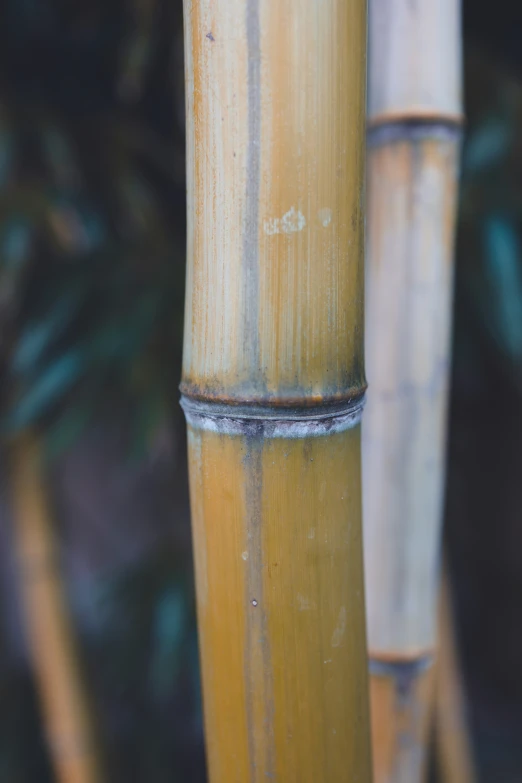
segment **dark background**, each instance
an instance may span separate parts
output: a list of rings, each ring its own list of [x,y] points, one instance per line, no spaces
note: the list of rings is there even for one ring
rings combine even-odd
[[[178,408],[185,253],[184,107],[181,1],[170,0],[1,0],[0,53],[0,312],[1,432],[7,436],[30,425],[41,430],[63,571],[111,783],[196,783],[205,779],[193,596],[183,421]],[[466,125],[456,263],[453,376],[448,453],[446,535],[469,713],[481,780],[493,783],[522,782],[522,8],[517,1],[464,2]],[[3,448],[0,509],[0,782],[45,783],[52,780],[18,592],[19,576],[13,552],[7,448]]]

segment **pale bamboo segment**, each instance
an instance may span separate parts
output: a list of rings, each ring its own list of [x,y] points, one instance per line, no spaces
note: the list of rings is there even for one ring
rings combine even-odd
[[[371,783],[360,505],[360,400],[365,388],[363,364],[363,298],[365,78],[366,8],[364,0],[185,0],[188,164],[188,267],[182,392],[189,428],[189,460],[206,733],[210,783],[260,783],[270,779],[290,783]]]
[[[360,512],[360,427],[329,436],[287,439],[268,437],[260,427],[256,436],[226,435],[189,427],[191,495],[208,761],[211,783],[265,783],[266,779],[294,783],[371,783],[368,725],[368,709]]]
[[[373,752],[377,783],[417,783],[423,777],[436,633],[436,608],[439,576],[438,563],[443,506],[445,442],[451,318],[453,252],[461,113],[461,81],[460,0],[440,0],[411,3],[407,0],[370,0],[369,160],[366,322],[366,356],[370,388],[363,432],[365,551],[368,629],[371,665]]]
[[[366,355],[370,388],[365,416],[363,459],[365,556],[369,645],[371,662],[383,671],[371,676],[371,695],[375,783],[415,783],[423,778],[430,701],[431,666],[436,638],[436,606],[438,590],[438,558],[443,506],[445,439],[452,294],[452,259],[455,216],[458,143],[454,132],[426,127],[419,128],[404,141],[392,126],[375,133],[369,159]]]
[[[22,603],[32,662],[34,667],[48,745],[56,779],[60,783],[100,783],[103,779],[99,756],[87,703],[87,691],[82,680],[75,640],[60,571],[59,558],[45,486],[38,440],[30,436],[22,436],[13,445],[11,482],[14,519],[14,534],[20,574]]]
[[[364,468],[365,556],[370,654],[379,657],[411,660],[432,652],[435,644],[439,545],[443,506],[445,439],[449,361],[458,146],[453,135],[424,129],[417,138],[409,141],[389,140],[372,148],[369,157],[366,356],[370,389],[364,423]]]
[[[460,0],[370,0],[369,93],[368,115],[371,124],[386,121],[421,119],[460,121],[462,116]]]

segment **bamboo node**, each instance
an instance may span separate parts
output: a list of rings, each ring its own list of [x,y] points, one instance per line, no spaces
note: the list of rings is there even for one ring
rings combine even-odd
[[[376,147],[401,142],[418,142],[426,140],[432,140],[448,142],[459,142],[463,133],[462,123],[444,118],[413,118],[391,119],[382,123],[370,124],[367,129],[367,147]]]
[[[399,660],[382,660],[374,658],[369,658],[369,670],[371,675],[376,676],[391,677],[397,680],[408,680],[413,679],[429,669],[434,663],[434,654],[425,654],[415,659]]]
[[[318,437],[345,431],[360,424],[364,403],[364,395],[344,404],[316,406],[304,409],[294,408],[281,409],[261,405],[233,406],[210,402],[201,402],[182,395],[181,402],[187,422],[192,428],[223,434],[255,437],[260,436],[272,438],[299,438]]]

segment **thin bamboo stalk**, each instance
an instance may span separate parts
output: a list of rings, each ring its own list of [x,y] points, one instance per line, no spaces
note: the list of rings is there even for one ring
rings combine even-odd
[[[414,783],[422,778],[430,699],[431,665],[435,646],[439,543],[443,506],[444,462],[452,288],[452,267],[461,112],[459,0],[444,0],[413,4],[406,0],[370,0],[370,67],[368,180],[367,314],[366,351],[370,390],[363,434],[365,529],[365,554],[375,783]]]
[[[363,315],[364,137],[366,10],[364,0],[185,0],[188,158],[188,272],[182,393],[188,426],[190,480],[208,764],[211,783],[261,783],[268,779],[306,783],[371,781],[360,506],[360,409],[365,386],[363,371]]]
[[[435,675],[436,685],[434,692],[435,745],[439,778],[444,783],[474,783],[476,776],[472,750],[467,721],[464,695],[460,671],[458,651],[455,637],[453,611],[450,586],[448,575],[444,573],[441,584],[439,604],[439,639]]]
[[[102,782],[101,766],[87,703],[87,694],[82,680],[77,651],[58,563],[58,554],[44,481],[38,439],[29,435],[19,437],[11,449],[12,472],[11,481],[14,518],[14,534],[21,581],[21,593],[30,650],[40,697],[46,735],[55,776],[59,783],[98,783]]]

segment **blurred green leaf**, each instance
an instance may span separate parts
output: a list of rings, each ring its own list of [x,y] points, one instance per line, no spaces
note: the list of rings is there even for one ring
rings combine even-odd
[[[487,169],[497,166],[507,157],[513,137],[513,126],[508,119],[497,115],[490,118],[486,122],[470,132],[464,149],[462,166],[465,173],[474,176]]]
[[[40,361],[43,355],[55,340],[62,334],[77,313],[79,307],[84,298],[85,292],[83,286],[71,286],[59,297],[57,301],[43,317],[35,321],[30,321],[26,327],[22,330],[14,350],[11,363],[12,369],[15,373],[30,373]]]
[[[13,175],[14,164],[16,161],[15,139],[11,128],[4,126],[3,128],[0,123],[0,188],[5,188],[8,184]]]
[[[1,227],[0,232],[0,261],[3,268],[12,271],[18,271],[29,259],[32,237],[32,226],[30,220],[22,216],[15,215],[8,218]]]
[[[184,639],[187,635],[188,625],[188,611],[186,590],[180,585],[168,585],[159,597],[155,612],[153,630],[153,655],[150,668],[150,679],[152,691],[156,699],[170,692],[178,676]]]
[[[484,225],[486,256],[486,274],[490,289],[492,301],[492,315],[503,349],[512,356],[515,361],[522,359],[522,260],[520,242],[515,225],[505,218],[498,216],[490,216]]]
[[[21,393],[7,419],[7,430],[14,431],[32,425],[53,406],[62,395],[69,390],[80,378],[84,372],[85,366],[84,356],[78,350],[60,355],[50,366],[46,367],[42,375],[36,377],[36,378],[26,391]]]

